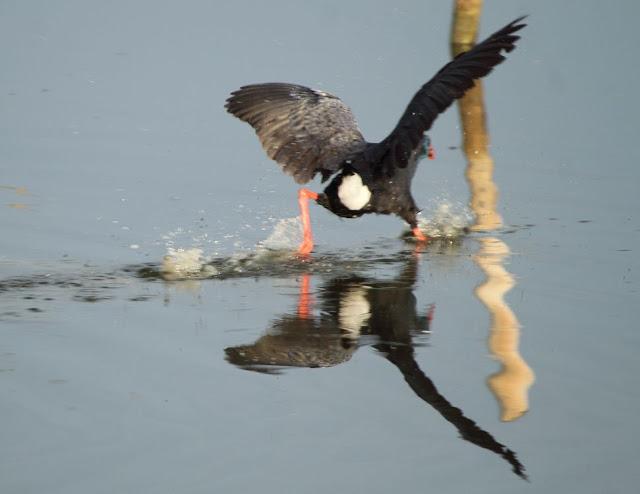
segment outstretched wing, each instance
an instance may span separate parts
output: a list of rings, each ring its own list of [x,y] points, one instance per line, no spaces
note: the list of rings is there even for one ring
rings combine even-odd
[[[412,99],[393,131],[381,142],[371,149],[371,160],[379,164],[386,173],[393,174],[394,167],[406,167],[412,153],[421,142],[424,132],[430,129],[437,116],[444,111],[457,99],[473,86],[475,80],[483,77],[490,73],[494,67],[506,58],[500,53],[512,51],[519,36],[513,34],[527,25],[520,22],[525,18],[521,17],[515,20],[466,52],[459,55],[441,69],[434,77],[421,87]]]
[[[365,143],[351,111],[339,98],[324,92],[293,84],[283,83],[267,83],[245,86],[233,92],[226,102],[225,106],[228,112],[248,123],[254,128],[268,156],[280,164],[284,172],[292,176],[299,183],[305,183],[311,180],[318,171],[322,172],[324,177],[338,170],[343,162],[364,148]]]

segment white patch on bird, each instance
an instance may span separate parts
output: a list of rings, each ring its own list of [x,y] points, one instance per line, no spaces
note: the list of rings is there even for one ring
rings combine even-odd
[[[361,328],[369,319],[371,315],[370,310],[370,304],[366,297],[368,289],[364,286],[356,286],[346,292],[340,299],[338,316],[340,329],[347,332],[351,335],[355,337],[359,336]]]
[[[350,210],[359,210],[366,206],[371,197],[371,191],[363,182],[361,177],[356,173],[351,175],[343,176],[342,181],[338,188],[338,196],[343,205]]]

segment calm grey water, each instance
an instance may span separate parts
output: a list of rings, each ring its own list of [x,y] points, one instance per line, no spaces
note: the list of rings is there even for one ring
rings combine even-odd
[[[353,108],[365,136],[376,141],[390,130],[414,91],[448,59],[451,1],[390,2],[81,2],[5,1],[0,4],[0,336],[0,491],[4,493],[321,492],[634,492],[638,486],[640,337],[637,331],[640,245],[639,150],[636,141],[640,68],[636,61],[638,3],[634,2],[492,1],[484,5],[482,36],[524,13],[531,14],[519,48],[484,83],[502,228],[432,245],[419,255],[398,236],[403,227],[397,219],[376,217],[344,222],[315,208],[312,213],[318,246],[312,261],[256,255],[253,246],[271,235],[282,219],[296,216],[295,184],[265,157],[251,129],[223,112],[226,95],[242,84],[265,81],[294,81],[336,93]],[[422,164],[413,186],[427,217],[442,203],[463,210],[469,196],[460,139],[457,110],[451,108],[430,132],[439,158]],[[168,248],[198,249],[217,260],[218,278],[165,282],[156,275]]]

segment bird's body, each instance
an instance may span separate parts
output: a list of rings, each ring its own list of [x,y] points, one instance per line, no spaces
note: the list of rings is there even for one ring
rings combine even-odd
[[[411,194],[411,182],[416,170],[419,154],[415,152],[416,156],[411,158],[406,167],[395,170],[392,176],[382,173],[372,173],[365,159],[361,161],[354,160],[335,175],[323,193],[318,196],[317,203],[339,216],[349,218],[355,218],[369,213],[384,214],[396,214],[412,226],[416,226],[415,214],[419,211]],[[369,197],[366,202],[359,200],[365,197]]]
[[[520,17],[468,51],[459,55],[446,65],[415,94],[393,131],[380,143],[370,143],[365,140],[350,109],[338,98],[328,93],[289,83],[268,83],[245,86],[233,92],[226,103],[226,110],[250,124],[255,130],[268,156],[280,164],[284,172],[292,176],[297,183],[305,184],[320,172],[323,182],[332,179],[321,195],[304,188],[299,193],[305,239],[299,251],[308,254],[313,247],[307,201],[312,199],[338,216],[353,218],[369,213],[397,215],[409,224],[418,240],[426,240],[416,225],[418,209],[411,193],[411,182],[420,159],[429,145],[425,132],[430,129],[435,119],[470,88],[475,80],[485,76],[504,59],[502,51],[510,52],[519,38],[515,33],[524,27]]]

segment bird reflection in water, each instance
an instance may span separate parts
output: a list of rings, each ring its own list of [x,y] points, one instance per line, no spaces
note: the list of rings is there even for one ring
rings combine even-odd
[[[427,306],[420,310],[413,290],[418,276],[419,254],[414,253],[406,256],[400,274],[389,281],[356,275],[336,277],[328,280],[313,294],[310,290],[308,275],[302,275],[298,304],[294,313],[281,316],[254,344],[226,348],[226,357],[229,362],[244,369],[268,373],[280,373],[284,367],[330,367],[348,361],[360,346],[372,346],[400,371],[412,391],[455,427],[463,439],[497,454],[507,461],[518,476],[525,478],[524,467],[517,458],[516,453],[499,442],[489,433],[481,428],[441,394],[431,379],[422,371],[415,358],[415,349],[428,335],[435,310],[434,306]]]

